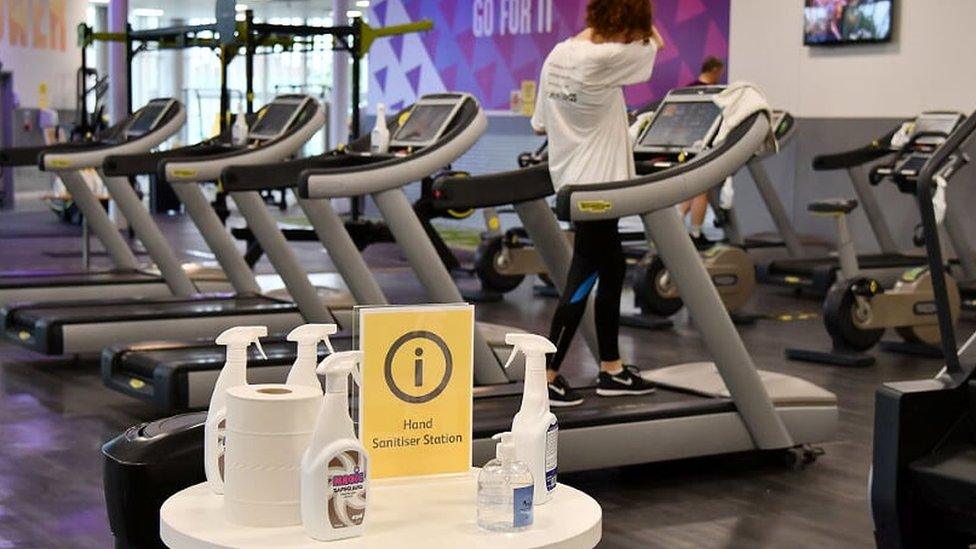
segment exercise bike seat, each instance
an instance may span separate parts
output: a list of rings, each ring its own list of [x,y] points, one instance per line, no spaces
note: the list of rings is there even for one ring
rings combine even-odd
[[[826,199],[808,204],[808,211],[816,215],[836,216],[841,215],[846,215],[850,213],[858,207],[858,203],[856,199]]]

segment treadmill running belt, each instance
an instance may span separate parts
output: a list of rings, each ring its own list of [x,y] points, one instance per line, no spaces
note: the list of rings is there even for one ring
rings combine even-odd
[[[729,399],[706,397],[659,387],[653,395],[622,397],[603,397],[596,395],[595,389],[579,390],[586,399],[582,405],[571,407],[551,407],[552,412],[558,417],[560,430],[613,424],[692,416],[735,411],[734,403]],[[521,395],[475,398],[473,431],[475,439],[489,438],[494,434],[510,430],[512,419],[521,406]]]
[[[37,271],[24,270],[0,273],[0,289],[33,288],[64,286],[79,286],[125,284],[134,284],[162,282],[160,277],[152,274],[138,271],[105,271],[101,272]]]

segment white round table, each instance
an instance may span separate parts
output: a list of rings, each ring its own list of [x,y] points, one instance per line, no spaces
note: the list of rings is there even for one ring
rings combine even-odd
[[[551,501],[534,509],[534,525],[526,531],[512,534],[483,532],[476,525],[476,471],[468,475],[432,478],[374,481],[369,485],[372,491],[365,534],[361,537],[331,542],[319,542],[306,536],[301,526],[274,528],[246,527],[227,522],[223,506],[223,497],[214,495],[205,484],[198,484],[175,494],[164,503],[160,511],[160,532],[163,542],[172,549],[253,548],[320,548],[324,547],[431,548],[435,547],[456,548],[592,548],[600,541],[602,533],[602,512],[599,504],[585,493],[564,485],[559,485]]]

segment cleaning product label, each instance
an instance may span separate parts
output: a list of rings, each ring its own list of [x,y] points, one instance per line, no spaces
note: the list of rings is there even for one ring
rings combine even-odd
[[[514,508],[513,523],[514,528],[529,526],[533,523],[533,502],[534,486],[530,484],[513,490],[513,504]]]
[[[226,441],[226,419],[222,419],[217,426],[217,439],[216,443],[218,464],[220,478],[223,479],[225,475],[224,471],[225,465]]]
[[[361,525],[365,519],[367,489],[366,488],[366,457],[364,453],[354,450],[349,450],[333,456],[329,461],[328,472],[327,510],[329,522],[333,528],[338,529],[353,527]]]
[[[558,437],[558,422],[553,420],[548,429],[546,435],[545,458],[545,468],[546,486],[547,490],[551,492],[555,489],[557,482],[557,459]]]

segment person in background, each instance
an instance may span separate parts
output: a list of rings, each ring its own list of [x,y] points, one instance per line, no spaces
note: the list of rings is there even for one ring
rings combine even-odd
[[[650,79],[657,53],[665,45],[653,22],[653,8],[650,0],[590,0],[586,9],[586,30],[556,45],[544,61],[532,126],[535,131],[548,136],[550,173],[556,190],[564,185],[611,182],[636,177],[631,149],[623,87]],[[549,338],[558,348],[548,364],[549,398],[552,406],[572,406],[582,403],[583,399],[558,372],[584,313],[590,292],[596,287],[595,312],[600,361],[597,395],[604,396],[648,394],[654,391],[653,385],[642,378],[635,367],[623,365],[618,347],[621,292],[626,268],[617,220],[576,222],[573,256],[565,288],[553,317]]]
[[[690,235],[697,249],[702,250],[708,249],[713,243],[703,235],[702,229],[709,205],[707,192],[684,202],[677,207],[683,219],[690,211],[691,223]],[[710,55],[702,64],[700,73],[696,81],[688,84],[688,86],[712,86],[720,82],[725,69],[725,63],[716,57]]]

